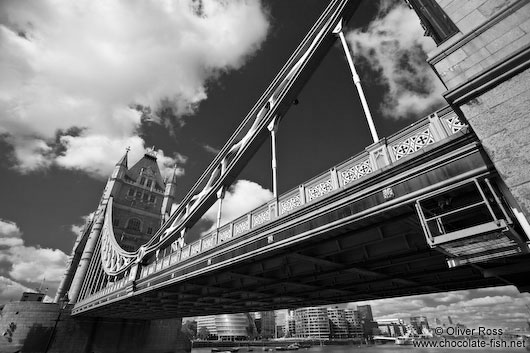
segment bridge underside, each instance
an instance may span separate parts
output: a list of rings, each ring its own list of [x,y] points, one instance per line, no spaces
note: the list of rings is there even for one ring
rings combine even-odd
[[[467,141],[467,145],[451,146],[426,153],[415,161],[401,166],[359,185],[290,215],[279,224],[272,223],[262,228],[259,233],[251,233],[179,265],[138,281],[132,293],[130,287],[83,312],[84,315],[111,317],[152,319],[267,310],[328,304],[512,284],[524,289],[529,282],[530,255],[503,258],[484,263],[448,268],[446,255],[428,246],[414,206],[414,200],[435,185],[450,184],[458,177],[495,177],[478,147]],[[395,194],[393,200],[385,199],[380,191],[391,184]]]

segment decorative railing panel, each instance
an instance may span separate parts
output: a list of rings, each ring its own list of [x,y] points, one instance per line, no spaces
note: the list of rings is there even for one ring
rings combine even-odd
[[[302,199],[300,193],[301,192],[297,189],[282,197],[280,197],[279,206],[279,215],[281,216],[298,208],[302,206],[303,204]]]
[[[271,212],[268,204],[258,209],[252,213],[252,228],[259,226],[268,222],[271,221],[272,217],[271,216]]]
[[[396,161],[406,156],[414,153],[428,145],[434,143],[435,141],[433,134],[430,127],[426,125],[426,127],[403,139],[392,145],[390,150],[393,156]]]
[[[374,169],[367,153],[361,158],[357,158],[346,164],[338,168],[338,172],[339,184],[341,187],[351,183],[364,177],[372,173]]]
[[[223,227],[221,227],[218,233],[218,243],[220,243],[228,240],[232,238],[232,228],[230,224]]]
[[[305,188],[306,194],[306,201],[309,202],[316,199],[321,197],[331,192],[335,189],[334,184],[332,178],[329,173],[328,173],[316,179],[316,181],[308,183]]]
[[[250,225],[249,216],[245,215],[234,222],[233,231],[233,236],[236,237],[241,235],[250,230]]]

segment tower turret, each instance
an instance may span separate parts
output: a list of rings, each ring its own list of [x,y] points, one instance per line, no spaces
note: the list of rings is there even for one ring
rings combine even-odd
[[[125,153],[121,159],[116,163],[114,170],[107,182],[106,186],[104,190],[102,201],[105,202],[111,196],[116,195],[119,190],[120,184],[115,181],[123,178],[127,171],[128,165],[127,161],[128,157],[129,148],[127,148]]]
[[[173,170],[170,176],[166,179],[165,186],[164,196],[162,205],[161,209],[162,217],[162,223],[166,221],[170,214],[172,205],[173,205],[175,199],[177,182],[177,166],[175,165]]]

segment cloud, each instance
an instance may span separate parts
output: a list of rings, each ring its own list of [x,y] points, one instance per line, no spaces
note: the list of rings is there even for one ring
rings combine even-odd
[[[246,180],[238,180],[228,189],[222,202],[221,225],[225,224],[264,204],[272,199],[273,195],[271,191],[254,182]],[[214,223],[208,232],[216,226],[219,203],[218,200],[204,215],[202,219]]]
[[[26,284],[31,285],[39,285],[46,278],[46,285],[53,291],[57,289],[65,269],[65,265],[68,257],[65,253],[58,249],[45,248],[30,246],[26,246],[22,238],[22,233],[15,223],[5,220],[0,219],[0,260],[2,273],[8,274],[10,278],[0,277],[0,298],[8,295],[14,295],[18,290],[18,299],[22,291],[27,289]]]
[[[2,220],[0,218],[0,235],[2,238],[13,237],[18,237],[22,234],[18,226],[13,222]]]
[[[405,297],[385,299],[346,304],[350,307],[358,305],[371,304],[375,319],[403,318],[407,323],[411,316],[425,315],[431,326],[436,326],[435,319],[440,319],[442,323],[448,324],[448,316],[450,316],[454,323],[459,322],[473,328],[480,326],[495,328],[514,328],[518,327],[525,328],[528,315],[526,305],[530,304],[530,295],[526,293],[521,293],[513,286],[498,287],[457,291]]]
[[[31,289],[19,283],[12,280],[12,279],[0,276],[0,303],[4,303],[13,300],[18,300],[21,298],[21,294],[26,291],[31,291]]]
[[[92,1],[45,0],[37,2],[26,0],[9,0],[0,2],[0,137],[12,146],[11,162],[21,172],[26,173],[56,165],[63,168],[86,171],[92,175],[105,177],[126,146],[141,151],[145,143],[138,132],[143,123],[168,123],[168,115],[178,120],[194,112],[198,104],[207,97],[207,83],[225,72],[240,68],[251,55],[257,51],[267,34],[269,26],[268,17],[259,0],[223,1],[219,0],[191,1]],[[172,114],[144,116],[147,112],[168,111]],[[174,164],[179,156],[164,156],[165,160]]]
[[[428,52],[436,47],[434,41],[430,38],[425,36],[417,15],[402,2],[398,2],[391,0],[381,0],[379,12],[377,18],[364,29],[355,29],[347,34],[347,38],[351,45],[355,55],[363,57],[362,65],[369,65],[370,69],[378,72],[381,82],[387,88],[380,109],[385,116],[396,118],[428,113],[445,103],[441,95],[445,88],[426,62]]]

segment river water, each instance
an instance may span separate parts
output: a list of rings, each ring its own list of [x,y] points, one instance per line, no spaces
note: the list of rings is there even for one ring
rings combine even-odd
[[[482,351],[490,353],[503,352],[528,352],[525,348],[448,348],[424,348],[414,347],[410,345],[404,346],[396,345],[392,343],[387,343],[387,344],[367,346],[342,345],[330,346],[315,346],[305,349],[300,349],[297,351],[292,351],[280,352],[283,353],[364,353],[404,353],[410,351],[417,353],[457,353],[476,353]],[[193,348],[191,353],[211,353],[211,348]],[[260,353],[264,352],[261,347],[253,347],[252,353]],[[238,353],[247,353],[248,349],[244,347],[241,347]],[[270,353],[276,353],[274,350]]]

